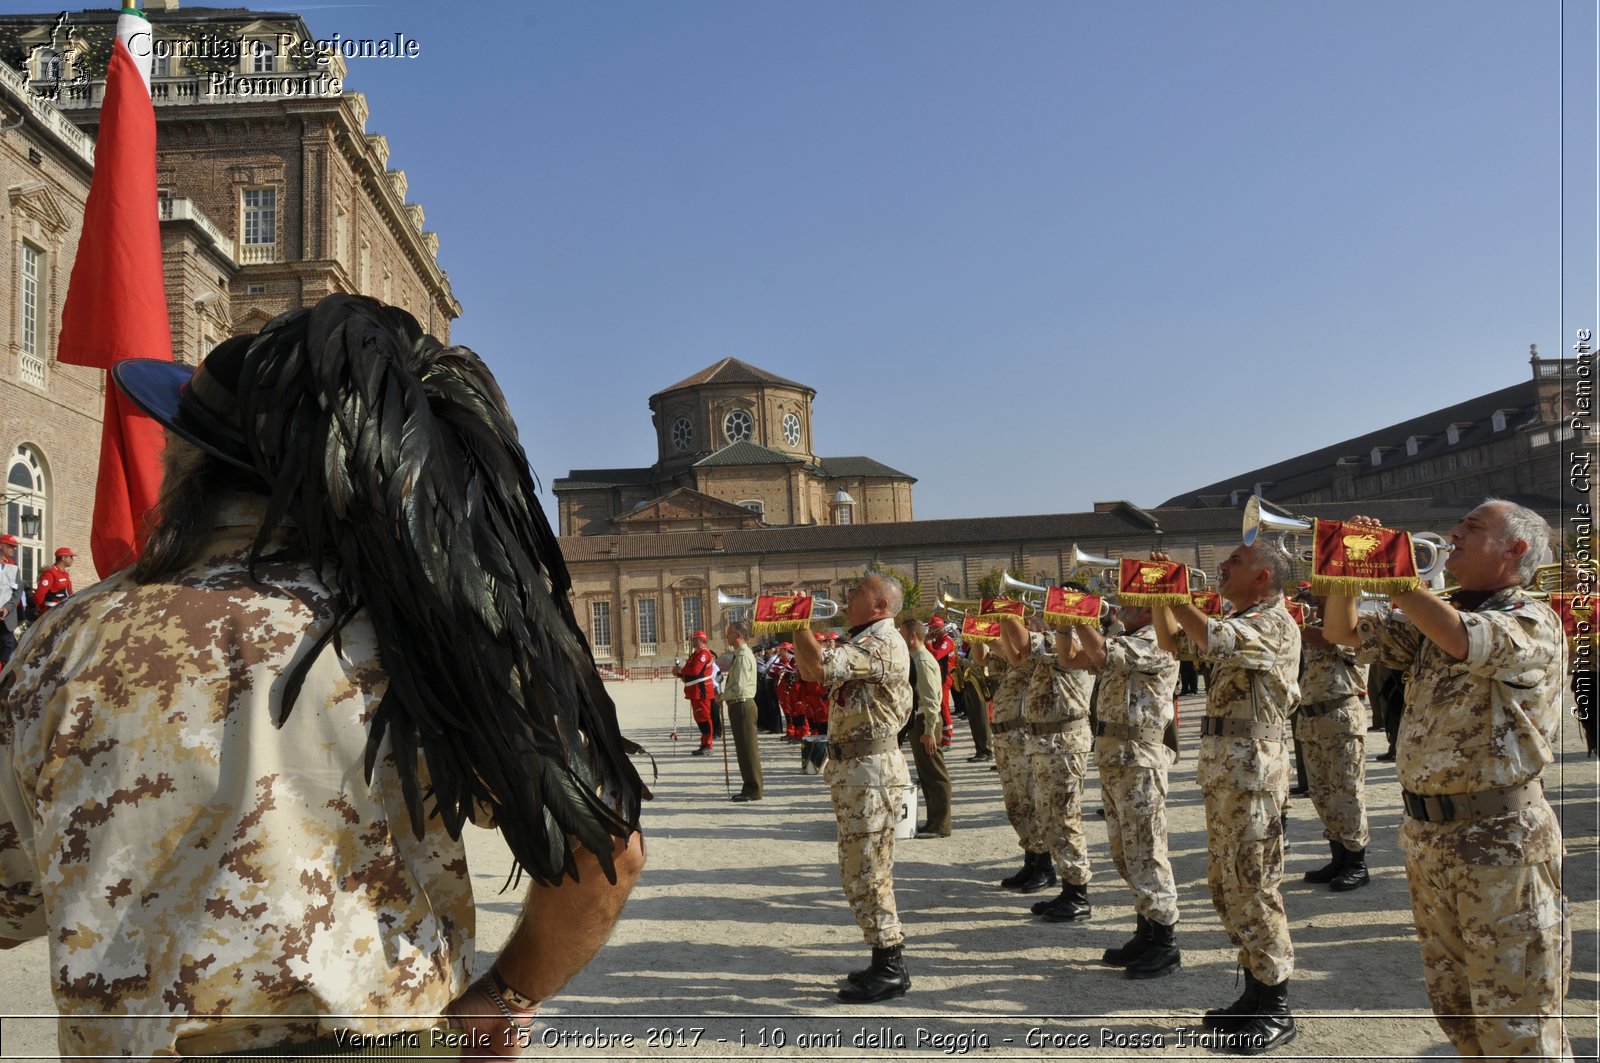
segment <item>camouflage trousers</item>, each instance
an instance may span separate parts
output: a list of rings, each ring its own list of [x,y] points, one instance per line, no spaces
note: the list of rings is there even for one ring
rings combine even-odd
[[[1174,925],[1179,917],[1175,881],[1168,855],[1168,826],[1166,808],[1168,777],[1166,769],[1101,764],[1100,773],[1110,853],[1114,867],[1134,892],[1136,913],[1164,925]]]
[[[1303,739],[1302,743],[1311,801],[1323,825],[1325,839],[1339,842],[1344,848],[1354,851],[1364,850],[1370,841],[1365,804],[1364,734],[1357,734]]]
[[[1020,847],[1026,851],[1034,852],[1043,851],[1045,846],[1038,834],[1032,797],[1027,750],[1027,731],[1014,730],[993,736],[993,750],[1002,788],[1003,801],[1008,819],[1018,837]]]
[[[1293,973],[1293,951],[1280,888],[1283,865],[1283,829],[1280,817],[1288,796],[1279,791],[1243,791],[1216,785],[1204,793],[1208,840],[1208,882],[1214,907],[1230,940],[1239,950],[1237,962],[1265,985],[1279,985]]]
[[[1427,853],[1407,853],[1406,866],[1429,999],[1439,1025],[1462,1057],[1533,1057],[1566,1060],[1574,1057],[1560,1014],[1571,974],[1571,940],[1560,889],[1560,860],[1521,866],[1492,866],[1443,862]]]
[[[1059,734],[1046,737],[1033,737],[1029,739],[1028,760],[1032,802],[1039,839],[1050,853],[1063,884],[1083,885],[1091,879],[1091,872],[1082,818],[1082,799],[1087,761],[1087,753],[1066,751],[1063,747],[1064,739]]]
[[[868,945],[877,948],[893,947],[904,941],[893,889],[894,828],[910,776],[901,752],[894,752],[838,761],[829,760],[825,770],[837,823],[839,868],[845,897]]]

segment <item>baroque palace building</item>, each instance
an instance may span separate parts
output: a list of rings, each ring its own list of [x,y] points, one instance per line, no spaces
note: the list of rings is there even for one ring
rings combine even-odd
[[[366,128],[368,106],[362,94],[344,91],[345,59],[319,47],[298,14],[181,6],[174,0],[146,2],[153,38],[152,96],[157,120],[157,164],[165,281],[175,359],[192,364],[228,336],[257,330],[272,317],[335,292],[361,292],[405,308],[442,341],[461,309],[437,260],[438,237],[425,229],[423,208],[408,201],[405,171],[391,168],[387,140]],[[0,453],[6,454],[5,530],[22,538],[21,562],[29,581],[57,545],[70,545],[80,553],[80,583],[90,582],[89,538],[106,375],[57,362],[55,347],[86,200],[117,11],[106,6],[92,11],[0,15],[0,234],[8,257],[0,267]]]
[[[1188,491],[1150,509],[1123,500],[1096,502],[1087,512],[911,521],[911,477],[866,458],[821,458],[811,449],[810,410],[814,389],[727,358],[649,398],[657,439],[657,463],[644,468],[576,470],[555,482],[563,549],[573,579],[575,608],[599,660],[617,667],[659,666],[686,652],[690,631],[716,632],[725,618],[715,603],[718,590],[735,597],[802,591],[842,601],[848,584],[870,568],[893,571],[921,593],[915,610],[926,616],[941,591],[971,599],[1002,569],[1037,585],[1085,576],[1074,564],[1074,547],[1102,556],[1140,555],[1158,548],[1211,574],[1240,541],[1243,505],[1256,489],[1285,513],[1341,520],[1359,511],[1406,530],[1445,533],[1487,493],[1509,497],[1541,512],[1558,529],[1578,501],[1593,500],[1593,485],[1574,495],[1567,481],[1567,450],[1573,443],[1568,400],[1580,375],[1578,360],[1543,360],[1534,353],[1531,379],[1349,440]]]

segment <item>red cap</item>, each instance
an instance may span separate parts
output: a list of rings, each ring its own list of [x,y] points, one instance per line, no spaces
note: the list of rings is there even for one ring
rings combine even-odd
[[[19,540],[14,536],[9,534],[0,535],[0,544],[15,546],[19,545]]]
[[[938,616],[932,616],[928,622],[928,626],[930,629],[937,628],[941,628],[945,626],[945,622],[943,618]]]
[[[67,547],[61,547],[56,549],[54,556],[58,559],[64,556],[69,556],[76,557],[74,551]]]
[[[693,640],[703,640],[708,641],[708,635],[703,631],[697,630],[692,633],[691,638]]]

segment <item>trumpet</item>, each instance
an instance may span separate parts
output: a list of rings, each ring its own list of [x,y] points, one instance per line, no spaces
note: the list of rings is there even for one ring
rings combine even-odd
[[[738,615],[754,606],[757,600],[756,598],[729,596],[719,588],[716,597],[718,607],[734,610],[734,615]],[[837,602],[827,598],[810,596],[801,597],[811,597],[813,602],[812,619],[821,620],[832,619],[838,615],[840,607]]]
[[[1002,585],[1006,590],[1019,592],[1018,597],[1026,605],[1036,610],[1042,610],[1045,596],[1048,591],[1048,587],[1026,583],[1013,577],[1007,572],[1003,571],[1001,581]],[[1038,598],[1028,598],[1028,591],[1036,594]]]
[[[963,614],[974,613],[981,608],[981,600],[968,600],[956,598],[941,590],[937,600],[940,607],[948,611],[959,612]]]
[[[1259,494],[1251,497],[1244,510],[1242,534],[1243,546],[1253,546],[1262,530],[1279,533],[1279,548],[1290,557],[1309,563],[1315,559],[1312,551],[1294,551],[1289,542],[1289,536],[1311,530],[1314,526],[1314,520],[1308,517],[1292,517],[1266,511],[1262,507],[1262,500]],[[1454,546],[1437,533],[1419,532],[1410,535],[1417,574],[1424,582],[1437,587],[1442,585],[1442,577],[1445,563]]]
[[[1003,571],[1002,583],[1006,588],[1022,592],[1032,592],[1039,595],[1037,601],[1021,596],[1024,603],[1042,613],[1049,588],[1044,586],[1031,584],[1018,580]],[[1101,596],[1100,616],[1102,620],[1108,617],[1115,606],[1109,598]]]
[[[1094,555],[1083,550],[1074,542],[1072,553],[1075,568],[1087,567],[1098,571],[1094,579],[1103,587],[1117,587],[1120,580],[1120,564],[1116,559],[1105,556]]]

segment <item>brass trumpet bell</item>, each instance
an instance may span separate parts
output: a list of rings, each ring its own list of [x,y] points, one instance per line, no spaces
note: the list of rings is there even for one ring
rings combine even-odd
[[[728,595],[719,588],[716,595],[716,602],[719,607],[733,610],[732,616],[738,617],[755,605],[757,599],[749,597],[739,597]],[[827,598],[811,596],[813,601],[812,619],[821,620],[832,619],[838,615],[840,607],[837,602]]]

